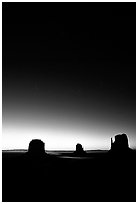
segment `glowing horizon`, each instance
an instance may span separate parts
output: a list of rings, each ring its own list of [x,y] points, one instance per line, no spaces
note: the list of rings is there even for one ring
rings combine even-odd
[[[110,138],[118,134],[125,133],[129,139],[129,144],[131,148],[136,147],[136,77],[135,42],[135,11],[132,14],[120,16],[120,11],[113,16],[107,7],[107,18],[103,15],[98,17],[99,8],[98,6],[95,14],[96,7],[92,5],[85,8],[89,17],[83,16],[81,20],[81,12],[79,20],[77,14],[72,18],[68,18],[68,14],[64,13],[66,7],[59,6],[62,18],[59,18],[59,12],[57,8],[53,13],[54,5],[47,4],[44,8],[45,12],[43,18],[34,14],[30,15],[30,7],[28,16],[24,16],[24,12],[28,11],[28,6],[22,7],[9,4],[4,4],[3,9],[3,29],[2,84],[2,123],[3,127],[2,141],[4,149],[11,148],[28,148],[30,140],[35,138],[42,139],[45,143],[45,149],[75,149],[76,143],[81,143],[84,149],[110,149]],[[113,19],[113,24],[120,25],[112,35],[105,35],[111,33],[111,24],[107,19],[109,16]],[[130,26],[130,33],[126,35],[126,29]],[[36,5],[36,10],[43,11],[43,6],[38,8]],[[92,20],[96,17],[97,23]],[[80,6],[74,8],[80,10]],[[15,19],[12,12],[15,11]],[[124,22],[123,28],[120,22]],[[70,7],[71,11],[74,7]],[[53,20],[51,17],[52,12]]]
[[[98,129],[94,131],[91,129],[82,128],[82,127],[76,129],[74,128],[70,129],[66,127],[64,128],[59,127],[55,127],[51,128],[51,127],[45,129],[44,127],[30,128],[26,128],[22,126],[22,128],[19,126],[15,127],[10,125],[5,127],[3,124],[3,128],[2,133],[3,134],[2,141],[2,148],[3,150],[14,149],[28,149],[29,142],[33,139],[41,139],[45,144],[45,150],[75,150],[76,145],[77,143],[81,143],[85,150],[92,150],[101,149],[106,150],[110,149],[110,139],[116,135],[120,133],[126,133],[128,137],[129,141],[129,145],[131,148],[135,148],[135,143],[134,139],[131,138],[134,138],[129,136],[130,132],[116,132],[110,129],[109,131],[103,130],[105,131],[98,131]]]
[[[113,103],[112,110],[108,106],[108,101],[101,105],[95,104],[97,105],[89,106],[90,102],[85,102],[86,105],[83,108],[83,105],[78,106],[80,101],[73,104],[69,104],[69,101],[64,102],[64,104],[59,105],[57,100],[53,103],[49,104],[46,100],[45,105],[43,101],[40,101],[38,107],[36,101],[30,100],[26,103],[16,101],[11,99],[9,103],[5,103],[3,109],[3,134],[2,139],[3,149],[27,149],[30,141],[33,139],[40,139],[44,141],[46,150],[75,150],[76,144],[80,142],[85,149],[110,149],[110,139],[116,135],[122,133],[126,133],[129,139],[129,144],[131,148],[135,148],[135,122],[133,114],[128,111],[125,112],[126,108],[123,111],[123,108],[118,110],[117,107],[118,104]],[[104,107],[99,111],[102,105]],[[133,117],[129,117],[129,115]]]

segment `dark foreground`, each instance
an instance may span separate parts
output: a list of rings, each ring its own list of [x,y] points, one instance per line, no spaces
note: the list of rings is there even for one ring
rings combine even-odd
[[[110,153],[89,153],[82,157],[77,157],[72,154],[74,153],[63,153],[60,155],[45,154],[47,155],[41,159],[31,158],[25,153],[3,153],[2,170],[2,201],[5,202],[26,201],[37,202],[42,201],[55,202],[59,201],[70,202],[75,201],[82,202],[104,202],[109,201],[111,202],[116,201],[131,202],[136,201],[136,153],[133,149],[132,153],[120,155],[114,155]]]

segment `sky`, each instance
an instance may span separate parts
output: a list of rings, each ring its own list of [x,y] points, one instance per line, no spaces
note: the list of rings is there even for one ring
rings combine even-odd
[[[130,148],[136,148],[136,3],[122,3],[118,2],[112,3],[91,2],[83,3],[68,2],[62,3],[49,2],[41,3],[32,2],[30,3],[10,3],[3,2],[2,5],[2,129],[3,133],[2,137],[3,149],[27,149],[30,141],[35,138],[44,140],[46,150],[74,150],[77,143],[81,143],[84,149],[110,149],[110,141],[116,134],[125,133],[128,135]]]

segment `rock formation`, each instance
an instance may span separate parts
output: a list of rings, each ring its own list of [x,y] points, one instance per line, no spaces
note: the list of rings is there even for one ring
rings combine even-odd
[[[38,139],[34,139],[29,143],[28,154],[30,156],[37,157],[41,157],[45,155],[45,146],[44,142]]]
[[[83,148],[81,144],[79,142],[76,146],[76,151],[74,153],[78,156],[82,156],[86,153]]]
[[[124,151],[129,150],[128,138],[126,134],[119,134],[115,136],[115,140],[114,143],[112,137],[111,139],[111,151]]]

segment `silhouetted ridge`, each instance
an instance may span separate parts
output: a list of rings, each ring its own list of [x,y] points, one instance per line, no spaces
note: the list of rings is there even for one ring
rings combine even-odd
[[[44,142],[38,139],[33,139],[29,144],[28,152],[29,156],[31,156],[40,157],[45,155],[45,146]]]
[[[78,143],[74,152],[55,152],[53,155],[49,153],[45,154],[45,143],[38,139],[30,141],[28,151],[27,153],[20,152],[14,153],[8,152],[2,152],[2,187],[3,191],[2,192],[3,202],[76,202],[136,202],[136,157],[135,152],[129,148],[127,135],[123,134],[121,135],[116,135],[114,143],[111,137],[111,150],[107,152],[103,151],[92,151],[87,154],[82,145]],[[115,192],[115,196],[113,196],[113,192]]]

